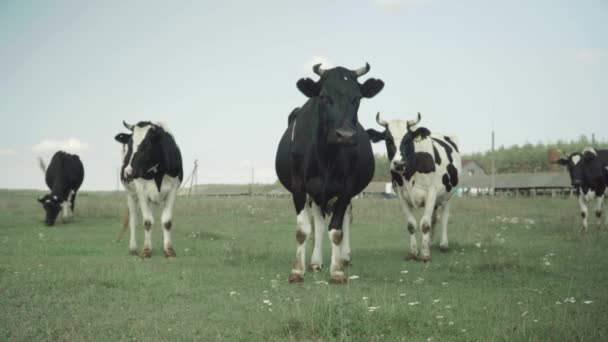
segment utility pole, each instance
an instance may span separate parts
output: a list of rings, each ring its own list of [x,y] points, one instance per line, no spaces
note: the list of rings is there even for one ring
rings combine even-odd
[[[251,179],[249,189],[249,195],[252,196],[253,194],[253,185],[255,182],[254,176],[255,172],[255,170],[253,166],[252,165],[251,172]]]
[[[495,194],[495,175],[496,171],[495,164],[495,133],[493,129],[492,131],[491,140],[491,193],[493,197]]]

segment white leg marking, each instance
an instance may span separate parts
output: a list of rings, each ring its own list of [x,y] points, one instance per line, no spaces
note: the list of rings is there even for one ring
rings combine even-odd
[[[343,236],[341,254],[342,261],[349,265],[351,261],[350,236],[350,227],[353,219],[352,214],[352,204],[349,204],[345,212],[342,228]]]
[[[169,193],[166,200],[161,216],[161,220],[163,227],[164,249],[167,253],[172,247],[171,235],[172,227],[172,218],[176,196],[177,194],[179,183],[177,187],[176,185]],[[174,254],[173,250],[170,252]],[[169,224],[168,229],[166,228]]]
[[[582,217],[582,229],[583,231],[587,231],[587,219],[588,213],[585,196],[582,191],[581,192],[580,190],[578,199]]]
[[[440,219],[441,223],[441,233],[440,248],[443,250],[447,250],[448,246],[448,241],[447,228],[449,216],[450,201],[448,201],[444,203],[442,207],[442,211]]]
[[[601,219],[602,207],[604,199],[604,194],[601,195],[596,197],[596,206],[595,213],[597,221],[597,224],[598,230],[601,226]]]
[[[344,267],[341,256],[341,248],[343,236],[343,230],[331,229],[328,234],[330,241],[332,245],[332,250],[330,268],[330,274],[332,282],[337,283],[342,283],[346,282],[346,278],[344,274]]]
[[[428,191],[427,196],[425,203],[424,213],[422,219],[421,217],[420,225],[422,233],[422,237],[421,258],[425,261],[430,260],[430,240],[431,218],[434,209],[436,197],[436,192],[434,188],[430,188]]]
[[[306,243],[309,235],[310,235],[312,227],[311,226],[310,217],[309,213],[307,209],[307,205],[306,203],[301,212],[297,214],[296,223],[297,223],[296,238],[297,242],[296,255],[296,259],[294,263],[293,267],[291,271],[292,274],[301,275],[305,274],[305,259]]]
[[[143,247],[144,251],[152,249],[151,236],[152,227],[154,223],[154,219],[152,210],[148,202],[148,199],[144,191],[140,191],[138,188],[137,192],[138,200],[140,207],[145,228],[144,231],[144,240]]]
[[[313,200],[311,211],[313,215],[314,221],[314,243],[311,260],[311,265],[314,269],[315,266],[321,267],[323,263],[322,252],[322,242],[324,238],[324,231],[326,228],[326,223],[325,218],[322,213],[320,207],[316,205]]]
[[[129,222],[130,232],[129,249],[132,254],[137,253],[136,232],[137,218],[137,206],[136,199],[133,195],[129,194],[127,196],[127,201],[129,212]]]
[[[406,219],[406,228],[409,233],[410,239],[410,248],[408,258],[416,258],[418,254],[417,243],[415,233],[417,224],[414,216],[411,211],[409,206],[403,196],[399,187],[395,187],[395,193],[397,193],[401,207]]]

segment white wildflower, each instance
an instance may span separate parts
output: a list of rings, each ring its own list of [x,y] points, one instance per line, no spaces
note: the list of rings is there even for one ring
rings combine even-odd
[[[229,294],[231,297],[238,294],[239,293],[235,291],[231,291]]]
[[[401,297],[405,297],[406,295],[406,293],[402,293],[398,295]]]
[[[414,306],[419,304],[419,302],[417,301],[413,302],[409,302],[408,305],[410,306]]]
[[[582,303],[586,304],[590,304],[594,302],[590,300],[585,301]]]
[[[352,275],[347,278],[351,280],[358,279],[359,279],[359,276],[357,275]]]
[[[365,301],[369,299],[369,297],[362,297],[362,300]]]
[[[410,271],[407,270],[403,270],[399,273],[404,274],[406,274]]]
[[[477,242],[476,244],[475,242],[475,246],[479,248],[481,248],[481,244],[482,246],[481,242]]]
[[[433,302],[434,304],[440,302],[440,299],[437,299],[433,300]]]

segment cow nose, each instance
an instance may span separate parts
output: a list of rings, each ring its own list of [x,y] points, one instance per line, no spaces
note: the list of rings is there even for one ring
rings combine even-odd
[[[355,139],[354,139],[356,131],[350,128],[341,127],[335,131],[337,139],[338,144],[350,145],[354,144]]]
[[[403,161],[399,160],[392,160],[391,163],[391,169],[393,169],[395,171],[403,172],[405,169],[405,164]]]

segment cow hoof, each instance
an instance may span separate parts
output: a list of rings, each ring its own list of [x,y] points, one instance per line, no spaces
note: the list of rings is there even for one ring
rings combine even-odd
[[[304,280],[303,276],[301,274],[297,274],[293,273],[289,275],[288,282],[291,284],[302,283]]]
[[[146,248],[146,249],[143,250],[141,256],[143,258],[151,258],[152,254],[151,256],[151,249]]]
[[[412,261],[417,261],[418,259],[417,255],[413,253],[408,253],[405,258],[405,260]]]
[[[311,271],[317,272],[322,270],[322,265],[314,264],[309,264],[308,266],[308,270]]]
[[[431,257],[429,256],[421,256],[420,259],[421,261],[427,263],[425,262],[429,262],[431,261]]]
[[[332,275],[330,281],[331,284],[336,284],[341,285],[339,284],[344,284],[348,283],[348,278],[343,274],[339,275]]]
[[[448,252],[449,249],[447,245],[440,245],[440,252]]]
[[[139,254],[137,250],[135,249],[130,249],[129,251],[129,255],[136,256],[140,255]]]
[[[167,248],[169,249],[164,250],[164,253],[165,257],[169,258],[172,257],[176,257],[176,254],[173,248],[171,247]]]

